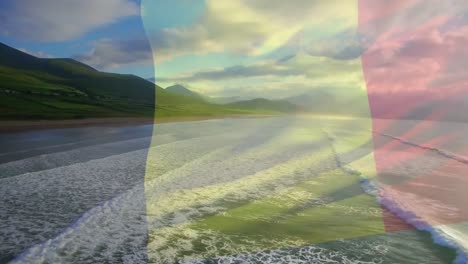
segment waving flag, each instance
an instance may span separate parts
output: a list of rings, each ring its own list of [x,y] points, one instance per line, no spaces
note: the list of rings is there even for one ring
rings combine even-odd
[[[461,1],[393,1],[389,3],[385,1],[360,1],[359,6],[360,13],[359,20],[360,31],[368,42],[366,50],[362,55],[362,60],[373,123],[374,154],[382,203],[406,221],[419,229],[429,231],[438,243],[457,247],[460,252],[466,252],[467,244],[465,239],[467,215],[466,207],[462,205],[465,196],[461,186],[466,186],[466,146],[462,124],[467,120],[461,113],[465,111],[467,94],[466,71],[459,63],[468,56],[466,48],[466,4]],[[464,264],[466,253],[462,253],[457,260]]]
[[[466,5],[460,1],[277,1],[147,1],[143,3],[143,20],[153,49],[156,83],[181,82],[203,92],[221,96],[247,92],[252,97],[293,98],[303,106],[305,111],[316,115],[303,115],[291,121],[255,122],[260,128],[251,128],[252,124],[236,124],[228,130],[233,134],[214,130],[209,139],[198,138],[180,146],[178,161],[184,164],[179,170],[168,173],[156,163],[165,160],[157,150],[150,151],[147,167],[146,186],[149,237],[148,248],[149,258],[160,262],[209,258],[221,260],[267,260],[275,262],[316,258],[313,245],[346,244],[342,239],[363,243],[387,236],[397,240],[415,228],[430,232],[437,244],[456,248],[460,253],[456,261],[463,262],[467,244],[465,240],[467,213],[465,209],[466,163],[463,130],[458,122],[466,122],[466,73],[462,64],[466,58]],[[383,256],[384,261],[402,262],[416,260],[401,259]],[[346,257],[338,254],[335,261],[344,262]],[[269,165],[268,160],[282,160]]]
[[[30,1],[9,2],[0,13],[0,21],[6,20],[5,33],[56,41],[48,51],[60,46],[60,55],[75,46],[83,49],[81,42],[71,43],[73,37],[88,43],[90,51],[69,59],[41,59],[4,45],[0,44],[0,78],[20,91],[0,87],[2,107],[23,116],[32,111],[21,106],[21,102],[38,111],[29,116],[80,117],[84,114],[117,115],[152,114],[149,125],[85,127],[3,135],[0,139],[0,262],[31,263],[468,263],[468,194],[468,80],[468,5],[462,0],[122,0],[78,1],[70,7],[63,1],[43,0],[39,9]],[[130,65],[133,73],[150,68],[151,78],[101,72],[80,62],[124,72],[119,66]],[[105,38],[104,30],[126,33],[115,39]],[[51,18],[49,9],[69,11]],[[135,37],[134,25],[140,25],[141,36]]]

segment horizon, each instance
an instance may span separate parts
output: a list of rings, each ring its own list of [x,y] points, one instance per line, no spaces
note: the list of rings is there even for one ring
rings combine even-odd
[[[439,93],[437,87],[454,90],[464,82],[463,71],[450,72],[463,62],[454,54],[445,54],[450,50],[457,50],[461,56],[465,46],[465,39],[455,37],[462,34],[468,23],[467,8],[460,4],[429,5],[418,1],[410,5],[395,6],[396,10],[408,12],[392,25],[387,14],[358,18],[363,21],[372,19],[374,23],[379,23],[383,32],[399,31],[403,25],[427,23],[426,28],[412,33],[412,39],[402,39],[396,34],[387,40],[381,39],[363,24],[357,29],[358,16],[355,8],[343,6],[334,2],[310,2],[299,5],[275,2],[267,6],[261,1],[255,4],[241,1],[237,3],[223,3],[199,0],[188,3],[153,2],[142,0],[121,0],[81,1],[70,4],[47,0],[42,0],[40,8],[34,8],[29,0],[19,1],[8,0],[0,2],[0,16],[5,22],[0,34],[0,42],[41,58],[71,58],[91,66],[101,71],[136,75],[145,79],[155,78],[157,83],[164,87],[178,83],[192,90],[209,96],[222,97],[238,96],[263,97],[274,99],[303,94],[312,90],[324,90],[339,97],[359,95],[363,85],[361,58],[364,53],[390,57],[401,62],[397,73],[394,66],[381,69],[388,72],[387,76],[412,75],[405,81],[398,77],[392,80],[396,84],[377,91],[383,93]],[[424,63],[437,77],[429,80],[424,72],[406,64],[412,59],[418,64]],[[220,17],[216,15],[228,9],[242,15],[238,17]],[[415,20],[411,14],[418,10],[418,6],[427,11]],[[336,14],[333,19],[327,21],[328,14]],[[65,11],[71,8],[75,11],[71,14]]]

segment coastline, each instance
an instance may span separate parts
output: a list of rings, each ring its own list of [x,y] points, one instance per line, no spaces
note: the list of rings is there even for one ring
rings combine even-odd
[[[156,117],[156,121],[152,118],[131,118],[127,117],[117,118],[94,118],[86,119],[64,120],[46,120],[0,121],[0,132],[4,129],[16,129],[20,131],[35,131],[39,129],[54,129],[78,127],[114,127],[134,126],[157,123],[185,122],[196,121],[221,119],[225,118],[229,119],[234,118],[256,118],[280,116],[281,115],[215,115],[211,116],[200,116],[178,117]],[[457,250],[452,247],[438,243],[433,235],[429,232],[417,230],[417,233],[421,232],[425,237],[431,235],[433,240],[432,241],[424,240],[427,242],[431,242],[431,245],[442,246],[444,249],[440,252],[444,252],[448,258],[453,258],[454,261],[457,256]],[[398,216],[398,218],[404,221],[404,217]]]
[[[82,127],[111,126],[109,127],[122,127],[136,125],[157,124],[161,123],[184,122],[206,120],[212,119],[235,118],[263,118],[277,116],[279,115],[215,115],[213,116],[193,116],[171,117],[157,117],[153,118],[143,117],[123,117],[101,118],[72,119],[58,120],[0,120],[0,134],[24,132],[53,129],[73,128]]]

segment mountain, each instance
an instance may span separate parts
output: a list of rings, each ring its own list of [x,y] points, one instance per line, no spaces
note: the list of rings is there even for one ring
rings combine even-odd
[[[237,113],[238,111],[230,110],[208,103],[199,98],[184,96],[166,90],[149,81],[133,75],[101,72],[87,65],[71,59],[48,59],[38,58],[8,46],[0,43],[0,118],[15,119],[61,119],[95,117],[144,116],[152,117],[156,112],[156,116],[180,116],[203,115],[225,113]]]
[[[284,110],[289,111],[288,107],[281,107],[275,104],[256,107],[248,103],[234,104],[230,106],[211,103],[203,96],[193,92],[182,86],[175,86],[164,89],[147,80],[134,75],[102,72],[75,60],[66,58],[60,59],[52,59],[38,58],[8,46],[0,42],[0,119],[65,119],[99,117],[170,117],[207,116],[239,114],[255,114],[270,113],[274,108],[276,112]]]
[[[290,97],[283,99],[301,107],[302,110],[307,112],[319,114],[344,115],[364,116],[368,116],[368,108],[367,97],[361,96],[350,96],[337,98],[337,96],[322,90],[319,90]]]
[[[187,96],[195,98],[202,100],[208,101],[208,98],[196,92],[192,91],[185,87],[179,84],[176,84],[165,88],[165,90],[173,93],[185,96]]]
[[[72,59],[44,59],[35,57],[0,43],[0,71],[2,79],[2,88],[15,90],[19,92],[30,92],[40,94],[46,94],[52,92],[59,93],[63,95],[86,95],[89,97],[103,97],[128,98],[139,101],[152,102],[154,94],[154,85],[137,76],[131,75],[117,74],[101,72],[89,66]]]
[[[329,111],[329,109],[335,102],[335,97],[328,93],[323,91],[314,91],[316,92],[306,93],[286,98],[284,100],[300,106],[305,109],[315,111],[325,112]]]
[[[245,101],[255,99],[253,98],[249,98],[238,96],[233,96],[229,97],[212,97],[210,98],[211,100],[212,101],[219,104],[227,104],[236,102],[241,101]]]
[[[153,115],[155,91],[162,88],[155,89],[155,85],[143,79],[133,75],[116,74],[101,72],[89,66],[72,59],[46,59],[38,58],[8,46],[0,43],[0,103],[0,118],[27,119],[48,118],[69,118],[92,117],[144,115],[148,116]]]
[[[229,107],[261,111],[269,112],[273,112],[290,113],[299,111],[300,107],[292,103],[285,100],[270,100],[262,98],[256,98],[256,99],[241,101],[231,103],[224,105]]]

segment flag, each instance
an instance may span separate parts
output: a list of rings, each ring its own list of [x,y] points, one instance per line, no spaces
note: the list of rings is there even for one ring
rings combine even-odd
[[[466,74],[463,66],[466,56],[466,5],[460,1],[392,1],[376,0],[323,1],[142,1],[144,26],[153,49],[156,83],[179,82],[198,91],[221,97],[236,93],[265,98],[286,99],[301,105],[302,112],[294,117],[269,120],[200,124],[204,128],[182,125],[176,129],[194,128],[197,135],[165,152],[156,146],[149,151],[145,180],[148,232],[148,258],[156,262],[189,261],[204,259],[269,259],[277,262],[303,257],[298,251],[304,249],[310,259],[314,246],[325,247],[331,243],[336,249],[350,241],[375,241],[387,236],[405,240],[401,232],[429,231],[439,245],[455,247],[465,253],[466,212],[464,189],[466,185],[466,147],[461,123],[466,122]],[[156,124],[153,142],[158,142],[158,128]],[[337,256],[338,262],[344,262],[345,256]],[[404,259],[389,259],[398,263]]]

